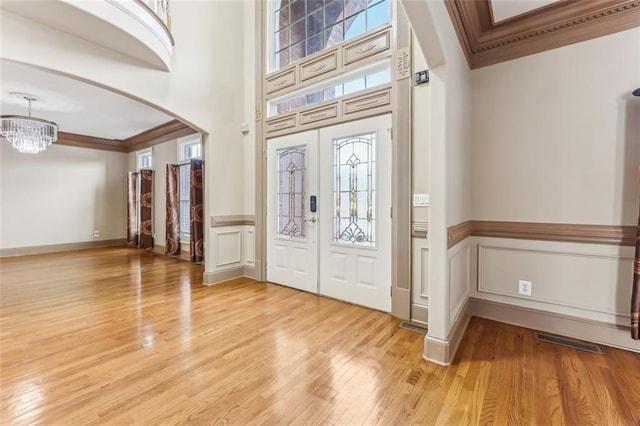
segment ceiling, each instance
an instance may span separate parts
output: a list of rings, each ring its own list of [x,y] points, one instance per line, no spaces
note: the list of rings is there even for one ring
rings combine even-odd
[[[510,0],[490,0],[489,5],[491,9],[493,21],[498,22],[506,20],[542,7],[548,5],[557,1],[558,0],[522,0],[518,1]]]
[[[640,0],[513,0],[444,0],[471,69],[473,69],[537,53],[640,26]]]
[[[27,102],[10,94],[10,92],[24,92],[39,97],[41,101],[34,102],[32,108],[34,117],[56,122],[61,132],[71,133],[101,138],[123,140],[173,120],[172,117],[151,107],[110,91],[85,83],[28,66],[3,60],[0,64],[0,115],[27,115]]]

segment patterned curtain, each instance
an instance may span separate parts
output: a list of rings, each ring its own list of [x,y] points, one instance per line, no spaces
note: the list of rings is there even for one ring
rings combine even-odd
[[[140,170],[140,234],[138,246],[139,248],[148,249],[152,249],[154,244],[153,237],[152,217],[153,213],[153,199],[152,195],[153,187],[153,170]]]
[[[204,242],[203,238],[204,230],[204,222],[203,217],[204,213],[203,204],[203,161],[199,159],[191,159],[191,166],[190,203],[191,204],[190,231],[190,254],[192,262],[200,262],[204,261]]]
[[[179,165],[167,164],[166,193],[166,254],[176,256],[180,254],[180,207],[178,187]]]
[[[134,247],[138,247],[138,200],[137,196],[138,188],[138,182],[139,174],[135,172],[130,172],[128,175],[127,200],[127,245]]]
[[[637,231],[634,265],[634,274],[632,291],[631,310],[631,335],[634,340],[640,340],[640,216]]]

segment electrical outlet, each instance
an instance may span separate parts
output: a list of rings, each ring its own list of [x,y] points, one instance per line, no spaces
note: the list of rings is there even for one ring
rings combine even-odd
[[[518,285],[518,290],[520,295],[532,296],[532,282],[530,281],[523,280],[519,280]]]
[[[93,237],[99,237],[100,235],[100,231],[98,230],[94,230],[93,233]]]

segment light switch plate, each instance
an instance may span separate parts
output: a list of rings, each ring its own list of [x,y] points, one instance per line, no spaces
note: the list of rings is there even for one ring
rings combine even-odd
[[[429,206],[429,194],[413,194],[413,206],[416,207],[420,207]]]

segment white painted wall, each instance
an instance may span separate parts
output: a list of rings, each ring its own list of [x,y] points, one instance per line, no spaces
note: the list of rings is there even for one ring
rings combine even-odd
[[[414,86],[412,90],[412,193],[429,193],[429,180],[430,164],[429,157],[430,107],[431,103],[429,83],[418,86]],[[412,238],[412,262],[411,319],[426,322],[428,317],[428,241],[424,238]],[[412,56],[412,74],[429,68],[417,40],[414,35],[411,42]],[[429,207],[412,207],[412,222],[429,222]]]
[[[242,214],[244,210],[243,181],[243,140],[240,127],[244,119],[243,94],[243,49],[238,47],[244,44],[244,1],[182,1],[172,3],[172,32],[176,42],[170,73],[150,69],[121,55],[70,35],[5,12],[0,17],[0,54],[2,58],[37,66],[86,81],[118,92],[156,107],[204,131],[208,135],[205,139],[206,186],[206,215]],[[207,243],[206,266],[208,271],[215,247]],[[207,235],[211,229],[205,227]]]
[[[431,115],[430,110],[430,85],[427,83],[422,85],[413,87],[412,92],[412,182],[412,193],[429,193],[429,139],[430,119]],[[412,74],[429,68],[417,40],[414,35],[412,39]],[[412,221],[428,222],[429,218],[429,207],[414,207],[412,211]]]
[[[14,149],[3,139],[0,144],[0,208],[1,212],[0,233],[0,248],[14,248],[126,238],[126,154],[65,146],[55,145],[37,155],[23,154]],[[100,237],[93,238],[93,230],[100,230]]]
[[[256,3],[253,1],[244,1],[244,25],[245,29],[244,34],[244,80],[243,84],[244,94],[244,107],[243,111],[244,121],[249,127],[249,132],[243,136],[243,144],[244,172],[243,176],[244,182],[243,188],[244,198],[244,215],[255,215],[255,169],[256,107],[256,89],[255,85],[256,65],[256,45],[255,40],[256,36],[255,25]]]
[[[429,257],[428,261],[429,297],[429,339],[444,345],[448,343],[450,328],[468,296],[468,261],[452,260],[461,252],[459,247],[447,248],[447,227],[471,219],[470,180],[471,113],[469,99],[471,88],[470,71],[447,12],[444,3],[413,0],[402,1],[407,12],[418,42],[431,71],[431,81],[429,89],[430,104],[429,149],[429,184],[431,201],[429,209]],[[461,271],[467,267],[467,274]]]

